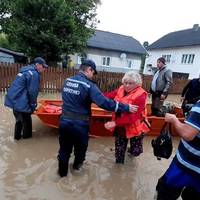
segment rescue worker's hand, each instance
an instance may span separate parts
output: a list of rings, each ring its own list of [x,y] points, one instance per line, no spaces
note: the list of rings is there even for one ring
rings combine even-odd
[[[177,119],[177,117],[173,114],[166,113],[165,117],[165,121],[173,124]]]
[[[115,121],[110,121],[104,124],[104,126],[105,128],[109,130],[115,128],[116,125]]]
[[[129,104],[129,112],[134,113],[136,113],[138,110],[138,106],[137,105],[133,105]]]

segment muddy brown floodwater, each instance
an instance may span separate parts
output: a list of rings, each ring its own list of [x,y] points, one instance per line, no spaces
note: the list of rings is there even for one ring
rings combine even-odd
[[[157,161],[152,152],[151,143],[152,137],[146,136],[144,140],[144,152],[139,158],[132,158],[126,155],[126,161],[124,165],[116,165],[114,161],[114,141],[112,137],[104,138],[90,138],[87,156],[83,171],[79,174],[75,174],[71,168],[71,163],[68,177],[64,178],[60,178],[57,174],[57,165],[58,137],[58,133],[56,129],[48,128],[35,116],[33,116],[33,138],[24,140],[16,141],[13,139],[14,119],[11,110],[3,106],[4,96],[2,93],[0,96],[0,183],[0,200],[78,200],[152,200],[155,192],[155,187],[157,180],[167,168],[173,156],[168,160]],[[47,95],[42,94],[39,98],[49,98],[54,99],[60,97],[59,94]],[[179,95],[167,98],[179,104]],[[173,155],[178,145],[179,138],[174,138],[174,146]],[[69,162],[73,163],[73,156]]]

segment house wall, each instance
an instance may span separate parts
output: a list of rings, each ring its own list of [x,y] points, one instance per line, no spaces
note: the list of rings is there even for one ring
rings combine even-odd
[[[159,49],[155,50],[148,51],[149,56],[146,58],[145,65],[143,73],[146,74],[152,74],[153,72],[153,70],[147,65],[152,65],[153,68],[156,68],[156,64],[157,58],[161,57],[163,55],[171,55],[171,58],[169,63],[167,63],[168,68],[169,68],[174,72],[184,73],[188,73],[189,75],[189,79],[196,78],[199,76],[200,72],[200,47],[199,45],[197,46],[192,46],[176,48]],[[195,55],[194,60],[192,64],[186,64],[181,63],[183,53],[184,54],[193,54]]]
[[[126,58],[120,58],[120,55],[124,52],[119,52],[102,50],[89,48],[86,53],[87,54],[87,58],[94,60],[97,66],[97,70],[104,71],[121,72],[125,72],[131,70],[139,71],[140,70],[141,62],[141,55],[126,53]],[[110,57],[110,66],[103,66],[103,57]],[[78,58],[78,55],[73,55],[75,56],[71,56],[72,59],[75,64],[80,64],[80,58]],[[128,67],[128,62],[131,61],[131,67]]]
[[[13,63],[14,63],[14,57],[11,55],[0,51],[0,62]]]

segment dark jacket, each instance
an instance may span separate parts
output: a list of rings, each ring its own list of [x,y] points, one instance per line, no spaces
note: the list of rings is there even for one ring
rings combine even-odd
[[[197,102],[200,98],[200,82],[199,78],[195,78],[197,79],[192,79],[184,88],[182,92],[182,95],[180,96],[184,97],[184,100],[188,102],[186,103],[190,103],[192,104]]]
[[[128,105],[124,105],[120,103],[117,103],[114,101],[105,97],[102,93],[97,87],[95,83],[88,79],[83,73],[79,72],[78,74],[65,80],[62,90],[63,108],[62,106],[63,111],[63,115],[65,115],[65,113],[74,113],[80,116],[90,116],[91,114],[91,104],[94,103],[98,105],[100,107],[107,110],[112,111],[125,112],[129,112],[129,107]]]
[[[8,92],[5,99],[5,106],[7,106],[18,112],[32,113],[35,109],[37,105],[37,97],[39,92],[40,78],[40,74],[35,67],[35,65],[29,65],[20,69],[20,72],[17,74],[16,78],[13,82],[8,90]]]

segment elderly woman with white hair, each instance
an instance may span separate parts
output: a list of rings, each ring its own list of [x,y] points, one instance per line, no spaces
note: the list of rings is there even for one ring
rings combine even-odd
[[[125,157],[128,141],[130,138],[130,146],[129,153],[134,156],[139,156],[143,151],[143,137],[144,133],[149,131],[148,122],[146,121],[145,110],[146,102],[148,94],[141,86],[142,82],[141,76],[137,73],[133,71],[128,71],[122,79],[122,84],[116,92],[116,94],[112,93],[105,93],[105,96],[111,98],[111,94],[113,95],[112,98],[119,102],[134,105],[137,107],[137,111],[134,113],[114,113],[111,121],[105,123],[105,128],[114,132],[115,140],[115,153],[116,163],[124,164]]]

